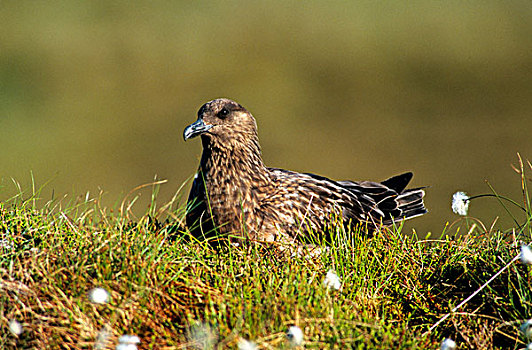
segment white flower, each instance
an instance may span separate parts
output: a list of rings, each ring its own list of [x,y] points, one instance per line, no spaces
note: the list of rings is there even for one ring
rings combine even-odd
[[[520,326],[520,329],[527,339],[528,338],[532,338],[532,319],[529,319]]]
[[[23,328],[21,324],[15,319],[11,319],[9,322],[9,328],[11,332],[15,335],[19,336],[23,332]]]
[[[99,304],[104,304],[108,302],[109,300],[109,294],[105,289],[101,288],[97,287],[99,288],[93,288],[93,289],[89,291],[89,299],[92,303]]]
[[[466,216],[468,211],[469,201],[469,196],[464,192],[457,192],[453,195],[452,202],[452,211],[457,214],[464,216]]]
[[[332,288],[336,290],[339,290],[341,286],[341,281],[337,274],[333,270],[329,270],[327,273],[323,283],[327,288],[328,289]]]
[[[116,350],[137,350],[137,346],[136,344],[140,343],[140,339],[138,336],[134,335],[123,335],[118,339],[118,343],[115,349]]]
[[[13,247],[10,240],[6,239],[0,239],[0,247],[3,248],[7,250],[11,250]]]
[[[302,331],[299,327],[295,326],[291,326],[288,330],[286,335],[290,343],[290,345],[295,346],[300,346],[303,342],[304,335]]]
[[[140,343],[140,339],[138,336],[134,335],[122,335],[118,340],[119,343],[124,344],[138,344]]]
[[[126,344],[120,343],[116,346],[115,350],[136,350],[138,349],[136,345],[134,344]]]
[[[238,342],[238,349],[241,350],[255,350],[257,349],[257,345],[253,342],[247,340],[243,338],[240,338]]]
[[[456,349],[456,342],[449,338],[447,338],[442,341],[440,349],[443,350],[452,350]]]
[[[532,350],[532,343],[529,343],[526,349],[528,350]]]
[[[216,344],[218,340],[216,329],[214,329],[207,323],[199,323],[194,325],[188,329],[187,337],[192,344],[192,348],[205,350],[208,349],[214,349]]]
[[[101,329],[96,338],[94,346],[94,350],[102,350],[107,348],[107,345],[109,341],[109,339],[112,334],[108,326],[105,326],[105,327]]]
[[[532,264],[532,251],[528,245],[522,245],[521,247],[520,258],[521,262],[525,264]]]

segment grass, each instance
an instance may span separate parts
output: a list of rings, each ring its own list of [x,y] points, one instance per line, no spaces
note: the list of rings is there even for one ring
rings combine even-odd
[[[513,263],[476,296],[429,332],[431,326],[476,290],[518,254],[520,245],[531,240],[531,213],[524,167],[520,164],[525,214],[515,218],[519,224],[505,232],[493,230],[472,218],[463,218],[448,226],[440,239],[426,240],[404,233],[401,226],[382,230],[370,237],[363,231],[340,232],[339,239],[318,257],[282,255],[275,249],[250,243],[213,249],[205,243],[186,239],[182,227],[184,208],[179,196],[160,208],[156,200],[158,182],[153,185],[153,200],[145,215],[139,218],[132,217],[131,206],[135,199],[127,199],[114,210],[100,207],[100,199],[80,198],[69,202],[66,198],[43,203],[35,186],[26,199],[24,192],[0,204],[1,227],[0,268],[0,347],[6,349],[25,348],[48,349],[115,348],[118,337],[124,334],[139,335],[141,349],[190,349],[235,348],[241,338],[252,341],[262,349],[289,348],[285,333],[290,326],[297,325],[304,332],[304,348],[327,348],[436,349],[444,338],[450,337],[458,343],[458,348],[524,348],[527,342],[518,327],[531,316],[530,268],[525,264]],[[93,287],[102,287],[110,293],[110,302],[100,305],[89,302],[88,293]],[[325,288],[323,281],[328,270],[335,270],[343,283],[339,290]],[[18,336],[11,333],[7,324],[14,318],[22,324],[23,332]]]

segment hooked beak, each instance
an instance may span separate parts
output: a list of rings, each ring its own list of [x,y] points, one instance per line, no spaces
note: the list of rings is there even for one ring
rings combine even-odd
[[[213,125],[209,125],[204,123],[203,119],[199,118],[198,119],[198,120],[184,129],[183,136],[185,141],[191,138],[193,138],[207,131],[213,127]]]

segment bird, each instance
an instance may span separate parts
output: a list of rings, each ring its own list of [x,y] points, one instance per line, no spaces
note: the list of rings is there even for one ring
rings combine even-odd
[[[195,175],[186,206],[186,225],[192,236],[213,240],[220,237],[237,240],[242,239],[264,242],[304,242],[311,238],[329,237],[334,230],[327,229],[335,222],[341,222],[343,227],[354,229],[357,225],[367,228],[368,232],[428,213],[423,201],[425,193],[423,188],[405,189],[414,175],[410,172],[395,176],[381,182],[363,181],[337,181],[318,175],[268,167],[263,162],[256,121],[250,112],[240,104],[227,98],[218,98],[204,104],[198,111],[196,121],[184,129],[183,136],[185,141],[200,136],[203,148],[199,167]]]

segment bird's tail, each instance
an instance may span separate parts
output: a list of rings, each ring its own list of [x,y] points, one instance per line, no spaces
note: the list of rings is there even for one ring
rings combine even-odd
[[[409,189],[405,189],[414,175],[410,172],[392,177],[379,184],[388,189],[382,198],[376,198],[377,206],[383,215],[381,218],[383,225],[392,225],[393,223],[419,216],[427,213],[423,200],[425,194],[424,187]],[[389,191],[394,192],[394,194],[390,193]]]
[[[425,214],[427,210],[424,205],[423,200],[425,193],[423,188],[405,189],[412,178],[413,174],[409,172],[395,176],[379,183],[368,181],[357,182],[347,181],[338,181],[339,184],[350,191],[355,194],[362,213],[354,213],[352,217],[356,217],[360,222],[366,222],[371,226],[376,227],[381,225],[388,226],[392,225],[397,222]]]
[[[396,200],[398,204],[398,208],[401,212],[401,218],[397,218],[398,220],[407,219],[419,216],[427,213],[427,209],[425,208],[423,200],[425,192],[421,187],[416,189],[412,189],[406,190],[401,193],[397,196]]]

